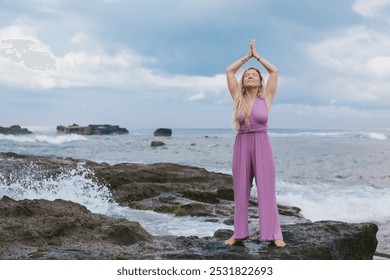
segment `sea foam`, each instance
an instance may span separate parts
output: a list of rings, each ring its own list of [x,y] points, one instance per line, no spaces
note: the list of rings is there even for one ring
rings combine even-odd
[[[16,200],[29,199],[45,199],[49,200],[62,199],[72,201],[84,205],[92,212],[104,214],[108,212],[111,205],[111,194],[107,186],[101,185],[95,182],[93,171],[89,169],[80,163],[74,169],[63,169],[61,173],[55,177],[46,175],[44,170],[33,164],[29,166],[24,167],[24,170],[13,173],[6,177],[0,174],[0,196],[6,195]]]
[[[74,134],[64,135],[55,136],[43,135],[25,135],[21,136],[9,135],[4,135],[0,134],[0,141],[12,141],[20,143],[37,143],[56,144],[60,144],[77,141],[87,141],[88,139],[87,137],[79,135]]]
[[[307,186],[279,181],[277,184],[277,197],[278,203],[286,205],[294,205],[300,207],[305,218],[313,221],[326,220],[336,220],[350,222],[377,222],[384,223],[390,221],[390,189],[386,188],[377,188],[369,186],[344,186],[340,187],[335,185],[325,184],[320,184]]]

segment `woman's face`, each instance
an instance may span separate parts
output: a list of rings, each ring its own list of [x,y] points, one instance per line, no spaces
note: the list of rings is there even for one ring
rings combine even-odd
[[[243,79],[243,86],[246,87],[259,87],[261,83],[261,79],[259,74],[256,70],[252,69],[248,69],[244,74]]]

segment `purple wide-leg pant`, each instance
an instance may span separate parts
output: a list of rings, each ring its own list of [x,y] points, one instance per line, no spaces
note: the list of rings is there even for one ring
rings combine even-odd
[[[256,182],[258,197],[259,223],[260,229],[260,241],[264,241],[283,240],[283,238],[280,226],[276,200],[275,185],[275,166],[271,146],[268,135],[265,130],[249,133],[239,133],[236,137],[233,152],[233,159],[232,166],[235,208],[234,213],[234,234],[232,238],[237,240],[249,237],[248,220],[248,206],[250,195],[250,191],[253,179],[254,177]]]

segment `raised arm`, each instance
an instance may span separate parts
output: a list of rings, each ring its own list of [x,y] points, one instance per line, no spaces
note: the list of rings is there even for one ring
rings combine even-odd
[[[262,64],[269,74],[269,77],[266,83],[265,90],[265,99],[268,106],[268,110],[270,110],[272,103],[273,99],[274,99],[277,87],[278,79],[278,72],[279,72],[278,68],[268,61],[259,55],[256,50],[255,46],[253,43],[253,48],[252,50],[253,56],[258,62]]]
[[[235,98],[235,95],[239,85],[238,81],[235,75],[240,68],[244,64],[252,57],[253,57],[252,48],[252,43],[251,41],[251,45],[246,56],[237,60],[226,69],[227,81],[229,91],[233,99]]]

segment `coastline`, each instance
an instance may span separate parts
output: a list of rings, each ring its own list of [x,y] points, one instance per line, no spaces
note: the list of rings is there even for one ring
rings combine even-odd
[[[232,216],[232,192],[230,175],[210,172],[201,168],[171,164],[119,164],[115,165],[101,164],[83,160],[94,171],[97,181],[103,180],[109,185],[117,203],[144,210],[163,211],[179,216],[207,216],[214,221],[218,220],[228,223]],[[65,166],[73,168],[81,161],[68,158],[63,159],[59,158],[36,156],[27,156],[7,153],[1,154],[3,169],[11,172],[17,166],[23,171],[24,167],[28,166],[41,171],[39,175],[45,177],[50,176],[54,178],[60,175]],[[317,227],[322,227],[324,222],[316,223],[310,223],[300,214],[299,208],[293,207],[280,206],[285,231],[289,231],[295,225],[313,226],[321,232]],[[282,259],[291,258],[311,258],[300,251],[302,247],[297,240],[290,236],[290,250],[296,250],[294,254],[290,251],[278,257]],[[327,222],[333,228],[342,227],[353,228],[352,224],[337,222]],[[319,258],[340,258],[339,251],[330,255],[317,255],[313,253],[312,257]],[[341,234],[336,229],[335,236],[331,235],[328,240],[322,240],[322,246],[331,239],[335,242],[341,242],[336,236]],[[254,217],[258,207],[254,201],[251,206]],[[248,249],[254,246],[252,239],[244,248]],[[247,258],[254,258],[253,252],[248,251]],[[228,231],[221,235],[226,236],[232,233]],[[255,221],[253,227],[254,233],[257,226]],[[201,238],[203,244],[208,238]],[[4,159],[8,159],[8,165],[4,163]],[[3,173],[3,178],[8,175]],[[299,251],[299,255],[293,255]],[[259,254],[264,258],[265,254]],[[324,227],[328,226],[325,221]]]

